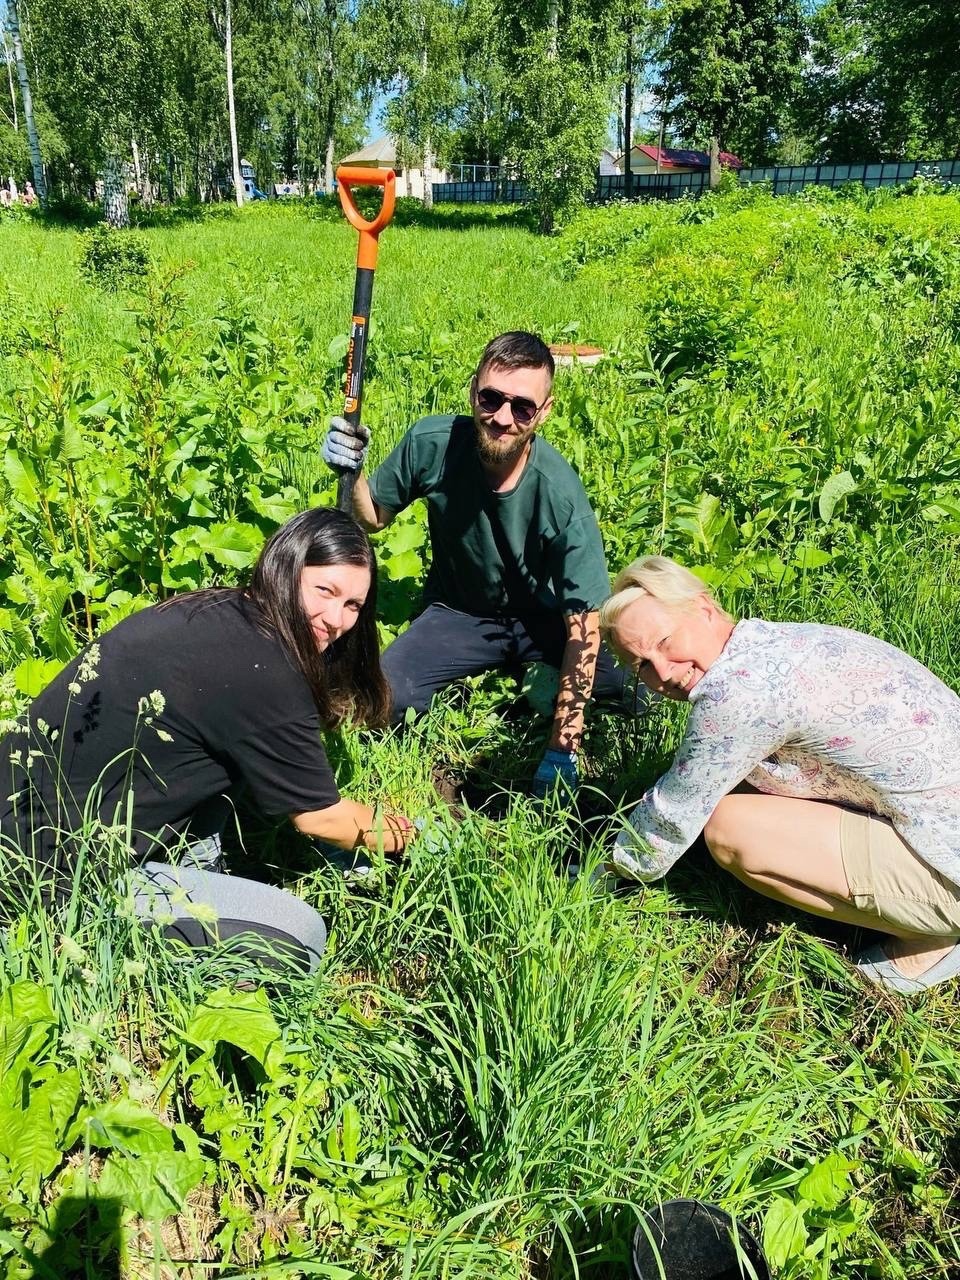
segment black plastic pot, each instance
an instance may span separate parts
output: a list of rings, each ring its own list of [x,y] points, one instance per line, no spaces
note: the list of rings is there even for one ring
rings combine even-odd
[[[742,1224],[736,1224],[729,1214],[713,1205],[690,1199],[679,1199],[666,1202],[646,1212],[634,1235],[633,1250],[633,1269],[635,1280],[770,1280],[770,1271],[758,1242]]]

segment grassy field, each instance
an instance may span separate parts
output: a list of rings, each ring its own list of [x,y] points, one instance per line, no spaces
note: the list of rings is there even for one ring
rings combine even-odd
[[[638,726],[594,716],[588,728],[588,788],[581,816],[535,808],[523,793],[547,731],[507,681],[489,678],[450,694],[406,736],[348,734],[330,747],[342,783],[356,796],[388,797],[429,823],[406,863],[353,890],[294,836],[243,818],[235,863],[295,890],[325,910],[332,936],[320,977],[239,991],[229,956],[182,956],[141,935],[101,867],[58,919],[27,917],[0,933],[0,1272],[11,1277],[325,1276],[330,1280],[622,1276],[635,1207],[678,1195],[717,1200],[762,1235],[779,1277],[945,1278],[960,1274],[956,1117],[960,1091],[960,1025],[954,988],[906,1002],[863,987],[843,961],[853,936],[748,895],[695,848],[661,884],[611,899],[557,873],[570,857],[598,861],[613,817],[666,763],[682,729],[682,708],[660,711]],[[891,639],[960,688],[960,589],[954,569],[960,536],[960,199],[923,191],[779,198],[748,190],[688,204],[590,210],[548,241],[511,211],[441,210],[429,219],[405,212],[382,240],[366,411],[378,460],[420,412],[461,407],[477,352],[493,332],[525,325],[552,339],[598,342],[610,357],[593,371],[562,372],[547,435],[578,468],[600,518],[612,570],[642,551],[663,550],[702,571],[735,613],[842,623]],[[89,236],[24,220],[0,222],[0,715],[11,716],[97,628],[173,590],[243,574],[270,529],[300,506],[332,496],[318,445],[338,390],[352,291],[355,234],[336,220],[272,206],[141,230],[151,269],[108,290],[80,269]],[[406,623],[424,566],[423,513],[414,512],[381,537],[384,639]],[[466,794],[455,819],[437,796],[437,784]]]

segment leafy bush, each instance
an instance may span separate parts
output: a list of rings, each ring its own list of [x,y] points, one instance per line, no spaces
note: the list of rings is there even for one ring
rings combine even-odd
[[[92,283],[104,289],[115,291],[140,281],[147,275],[150,265],[150,253],[145,239],[136,232],[112,229],[104,225],[92,229],[83,235],[79,266],[82,275]]]

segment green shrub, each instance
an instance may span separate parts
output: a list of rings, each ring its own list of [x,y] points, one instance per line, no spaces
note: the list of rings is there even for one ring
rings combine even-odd
[[[137,233],[111,229],[104,224],[84,233],[81,239],[80,268],[81,274],[93,284],[108,290],[118,290],[145,277],[150,268],[150,255],[146,240]]]

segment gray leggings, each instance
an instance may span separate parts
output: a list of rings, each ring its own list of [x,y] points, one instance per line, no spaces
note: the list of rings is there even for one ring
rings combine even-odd
[[[328,936],[323,919],[316,910],[286,890],[220,872],[220,840],[215,836],[192,847],[188,859],[177,865],[149,861],[136,869],[131,877],[137,917],[158,923],[166,934],[196,948],[243,937],[237,948],[275,965],[279,954],[312,973],[317,969]],[[204,919],[213,911],[216,920]],[[190,907],[202,909],[192,913]]]

